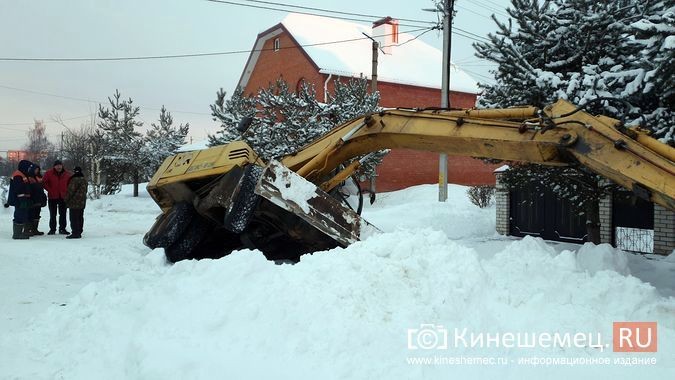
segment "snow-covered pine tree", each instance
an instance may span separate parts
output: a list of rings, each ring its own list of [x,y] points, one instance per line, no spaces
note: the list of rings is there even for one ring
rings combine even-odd
[[[260,89],[254,97],[245,97],[240,87],[225,101],[225,93],[221,89],[217,94],[216,102],[211,107],[214,120],[220,121],[222,127],[213,135],[209,135],[209,145],[212,146],[242,139],[265,159],[271,159],[295,152],[307,144],[336,126],[355,117],[378,110],[379,94],[372,94],[367,91],[367,81],[363,79],[352,79],[344,81],[335,80],[335,93],[330,95],[327,103],[321,103],[317,101],[314,87],[304,82],[296,92],[291,91],[285,81],[279,80],[265,89]],[[364,163],[361,174],[370,174],[386,152],[379,152]],[[242,134],[237,129],[237,125],[245,116],[253,119],[249,128]]]
[[[368,91],[368,83],[365,79],[351,78],[347,80],[339,80],[335,81],[334,92],[328,95],[328,101],[325,107],[324,114],[328,114],[334,126],[339,125],[353,119],[370,113],[375,112],[379,109],[379,93],[373,93]],[[372,154],[368,160],[364,161],[358,173],[362,181],[375,175],[377,165],[379,165],[390,150],[382,150]]]
[[[626,33],[634,35],[633,43],[639,50],[635,60],[631,62],[629,68],[644,74],[643,79],[646,83],[641,89],[641,93],[636,94],[635,98],[646,111],[644,115],[648,126],[661,141],[673,145],[675,141],[675,1],[670,0],[648,2],[643,9],[636,5],[636,15],[628,20],[629,24]]]
[[[322,117],[323,106],[316,100],[314,87],[305,83],[298,89],[297,93],[290,90],[287,84],[282,80],[278,80],[268,88],[259,91],[256,97],[256,105],[258,109],[258,113],[252,125],[244,135],[245,138],[257,152],[261,153],[266,159],[275,158],[295,152],[312,140],[328,131],[333,125],[328,118]]]
[[[184,145],[186,137],[189,131],[189,123],[181,124],[177,126],[173,126],[173,119],[169,111],[163,106],[161,107],[158,123],[151,123],[151,128],[146,132],[145,141],[145,155],[148,159],[148,165],[146,169],[146,176],[151,176],[156,171],[166,158],[175,153],[177,149]]]
[[[662,26],[653,27],[643,20],[660,25],[668,22],[668,8],[665,1],[641,0],[619,0],[608,2],[600,2],[593,0],[513,0],[508,10],[510,17],[508,23],[497,22],[499,32],[489,36],[490,42],[475,44],[477,56],[498,64],[495,74],[497,84],[484,86],[485,90],[478,104],[490,107],[504,107],[526,104],[542,107],[560,98],[567,99],[579,105],[589,104],[589,110],[637,123],[643,116],[652,121],[646,125],[666,142],[672,142],[672,129],[675,124],[670,110],[659,99],[664,92],[657,92],[657,83],[667,83],[668,78],[657,77],[666,73],[654,68],[655,63],[666,61],[667,49],[650,49],[651,57],[644,51],[656,39],[655,32],[668,29]],[[571,201],[577,210],[586,213],[589,241],[599,243],[599,223],[598,200],[609,189],[598,185],[599,177],[583,169],[542,167],[535,165],[521,165],[504,174],[504,183],[513,188],[529,181],[542,188],[548,188],[561,197]],[[613,97],[628,102],[629,106],[609,101],[588,103],[599,97]],[[668,46],[665,33],[660,46]],[[636,36],[636,29],[641,27],[642,35]]]
[[[102,169],[106,176],[106,180],[103,190],[103,194],[111,194],[119,191],[122,184],[128,181],[134,184],[133,196],[138,196],[138,185],[142,176],[145,172],[145,168],[149,165],[148,159],[145,155],[143,135],[136,128],[142,126],[142,122],[138,121],[139,107],[134,106],[132,99],[122,100],[120,92],[116,90],[115,94],[109,98],[109,108],[99,105],[98,116],[99,120],[97,126],[102,132],[104,152],[103,156]]]
[[[221,87],[217,94],[216,102],[210,106],[212,112],[213,120],[221,122],[220,129],[213,135],[208,135],[209,146],[213,146],[226,144],[232,141],[241,139],[241,134],[236,130],[237,126],[243,119],[256,117],[256,107],[255,98],[244,96],[242,88],[237,87],[230,98],[226,100],[226,93]]]

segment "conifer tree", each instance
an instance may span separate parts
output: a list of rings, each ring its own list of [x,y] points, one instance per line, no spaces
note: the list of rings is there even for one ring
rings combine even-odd
[[[145,152],[143,135],[136,129],[143,124],[137,119],[139,114],[139,107],[134,106],[132,99],[122,100],[120,91],[116,90],[115,94],[108,98],[109,107],[99,106],[98,116],[99,120],[97,125],[101,131],[104,149],[104,157],[102,168],[106,176],[106,181],[103,191],[104,195],[114,193],[121,189],[121,184],[127,181],[134,184],[133,196],[138,196],[138,184],[148,165],[148,161]]]
[[[148,159],[148,164],[146,172],[148,178],[156,171],[166,158],[175,153],[177,149],[184,145],[186,137],[189,131],[189,124],[181,124],[177,126],[173,126],[173,118],[170,113],[164,106],[161,107],[158,123],[151,123],[151,127],[147,132],[145,138],[145,155]]]
[[[635,125],[646,119],[645,127],[652,130],[657,138],[672,145],[675,122],[672,111],[672,64],[672,48],[668,42],[672,35],[673,6],[671,1],[637,0],[619,0],[606,2],[591,0],[512,0],[508,12],[510,19],[505,24],[496,20],[498,32],[489,36],[490,42],[476,43],[477,56],[498,64],[495,74],[496,84],[484,86],[484,94],[479,100],[479,105],[491,107],[505,107],[526,104],[542,107],[560,98],[581,105],[588,105],[588,111],[626,120],[628,125]],[[589,241],[599,243],[599,224],[598,201],[610,188],[598,185],[599,177],[581,168],[554,168],[535,165],[520,165],[504,174],[504,182],[513,189],[529,181],[541,188],[548,188],[563,199],[569,200],[576,209],[586,215]],[[618,101],[595,101],[599,98],[614,98]]]

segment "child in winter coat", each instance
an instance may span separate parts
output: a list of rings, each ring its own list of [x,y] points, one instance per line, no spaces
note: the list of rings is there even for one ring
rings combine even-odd
[[[29,216],[28,225],[28,233],[32,236],[44,235],[44,232],[39,231],[38,227],[40,219],[41,208],[47,206],[47,197],[44,191],[43,183],[43,179],[40,166],[34,165],[32,172],[29,175],[29,182],[31,197],[31,202],[32,204]]]
[[[75,167],[72,175],[69,181],[65,198],[65,202],[69,210],[72,233],[65,238],[70,239],[80,239],[83,230],[84,216],[84,210],[86,206],[87,193],[88,185],[80,167]]]
[[[12,179],[10,183],[8,198],[8,206],[14,206],[13,232],[12,239],[28,239],[30,235],[29,232],[30,228],[28,223],[30,218],[30,211],[32,206],[31,191],[29,180],[29,175],[34,169],[34,165],[29,161],[25,160],[21,160],[16,171],[12,175]]]

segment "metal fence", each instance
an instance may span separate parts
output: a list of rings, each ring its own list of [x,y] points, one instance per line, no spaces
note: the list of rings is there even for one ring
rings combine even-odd
[[[615,241],[616,247],[628,251],[643,253],[653,253],[654,241],[654,229],[646,229],[626,227],[615,227]]]

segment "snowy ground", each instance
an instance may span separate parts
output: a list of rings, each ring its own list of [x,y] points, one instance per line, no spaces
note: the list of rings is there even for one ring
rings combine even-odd
[[[435,186],[422,186],[379,196],[375,205],[364,210],[365,217],[386,232],[349,247],[306,256],[297,265],[276,265],[265,260],[259,252],[241,251],[222,259],[166,265],[160,251],[151,251],[140,243],[158,211],[148,196],[133,199],[128,191],[88,203],[83,240],[69,241],[60,236],[44,236],[25,241],[11,241],[11,210],[1,209],[0,235],[0,379],[86,379],[279,378],[336,379],[429,378],[619,378],[670,379],[675,369],[675,259],[629,255],[606,246],[593,247],[506,238],[494,234],[494,209],[481,210],[469,203],[461,186],[452,187],[448,204],[435,203]],[[456,328],[474,334],[537,333],[599,333],[609,348],[573,347],[530,348],[457,345],[451,339]],[[658,325],[658,352],[626,354],[611,352],[613,321],[656,321]],[[451,335],[449,348],[409,349],[408,344],[419,347],[423,323],[433,324],[437,338],[447,329]],[[519,359],[540,358],[594,359],[593,365],[535,365],[533,360],[520,363]],[[494,365],[433,363],[434,358],[500,358],[507,364]],[[657,364],[626,366],[613,361],[634,359],[655,358]],[[420,359],[431,359],[430,364],[419,364]]]

